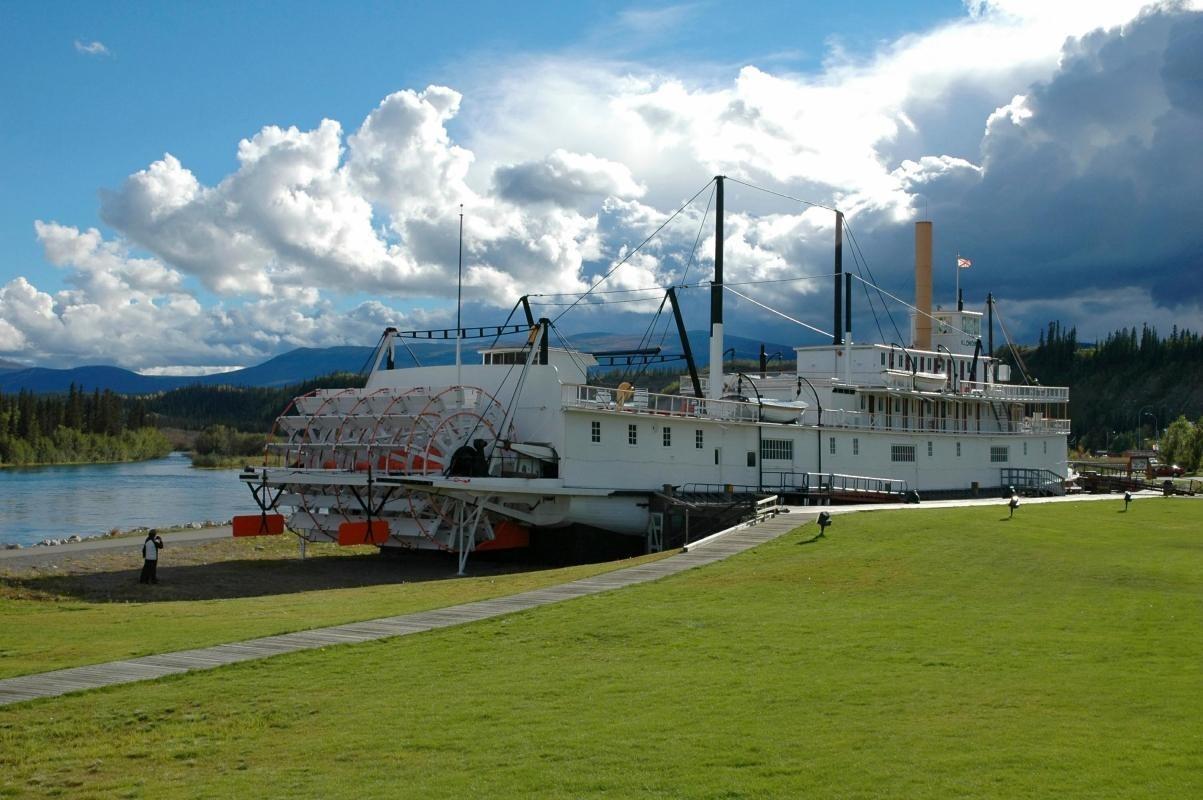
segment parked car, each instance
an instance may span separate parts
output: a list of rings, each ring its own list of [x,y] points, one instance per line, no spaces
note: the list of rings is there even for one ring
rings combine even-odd
[[[1183,475],[1185,470],[1177,464],[1164,464],[1154,459],[1150,461],[1147,474],[1151,477],[1179,477]]]

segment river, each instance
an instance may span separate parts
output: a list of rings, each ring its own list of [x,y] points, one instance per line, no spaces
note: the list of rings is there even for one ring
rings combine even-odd
[[[75,534],[86,536],[104,533],[114,528],[125,530],[140,526],[161,527],[208,520],[223,521],[236,514],[256,512],[257,508],[246,485],[237,479],[237,470],[192,470],[187,454],[176,452],[164,458],[130,463],[0,469],[0,543],[19,543],[26,546],[48,538],[61,538]]]

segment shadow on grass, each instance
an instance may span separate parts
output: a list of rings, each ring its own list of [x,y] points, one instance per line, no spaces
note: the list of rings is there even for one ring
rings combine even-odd
[[[139,569],[111,569],[64,575],[9,575],[3,581],[10,592],[100,602],[153,602],[222,599],[289,594],[311,591],[436,581],[456,578],[455,558],[440,552],[415,551],[398,557],[383,557],[377,554],[351,555],[332,557],[239,559],[173,566],[166,564],[158,569],[158,585],[138,584]],[[468,576],[484,576],[551,568],[544,564],[533,564],[499,556],[487,559],[478,555],[469,565]]]

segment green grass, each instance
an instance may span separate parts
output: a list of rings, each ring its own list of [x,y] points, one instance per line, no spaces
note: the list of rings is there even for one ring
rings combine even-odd
[[[388,641],[313,651],[201,673],[0,709],[0,794],[86,797],[840,797],[1174,798],[1203,796],[1203,506],[1192,500],[1139,500],[1126,515],[1120,501],[1022,507],[1010,523],[1001,507],[869,513],[838,517],[824,540],[809,526],[734,559],[659,582],[466,626]]]
[[[480,557],[470,564],[470,577],[454,578],[454,558],[424,554],[393,562],[377,557],[375,548],[310,545],[311,557],[300,563],[292,536],[228,540],[190,547],[173,547],[169,537],[159,572],[163,583],[153,587],[136,584],[141,561],[136,553],[91,556],[87,562],[92,571],[77,574],[48,571],[0,577],[0,678],[209,645],[447,606],[542,588],[639,562],[633,560],[550,569],[491,564]]]

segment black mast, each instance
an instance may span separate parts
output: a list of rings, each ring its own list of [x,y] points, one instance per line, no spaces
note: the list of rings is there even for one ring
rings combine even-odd
[[[843,337],[844,325],[842,317],[843,311],[843,275],[842,258],[843,236],[843,213],[836,210],[834,265],[834,318],[833,345],[843,344]]]

